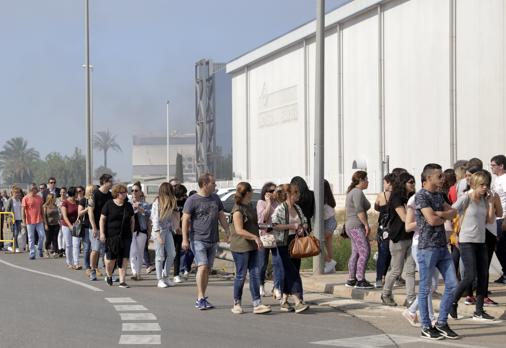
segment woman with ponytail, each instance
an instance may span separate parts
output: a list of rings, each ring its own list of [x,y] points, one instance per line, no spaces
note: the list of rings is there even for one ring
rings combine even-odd
[[[366,267],[370,254],[370,247],[368,237],[370,230],[367,217],[367,212],[372,206],[363,193],[368,187],[367,171],[356,171],[352,177],[352,181],[348,188],[345,202],[346,218],[346,222],[345,226],[347,235],[350,237],[352,244],[352,253],[350,257],[348,265],[349,273],[349,278],[345,285],[348,287],[354,287],[360,289],[370,289],[375,287],[365,279],[365,273]]]

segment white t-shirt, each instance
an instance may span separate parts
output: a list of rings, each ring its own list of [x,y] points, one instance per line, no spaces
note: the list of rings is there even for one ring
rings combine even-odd
[[[500,176],[494,176],[493,178],[492,187],[491,187],[493,192],[497,193],[500,199],[502,208],[503,208],[503,218],[506,214],[506,174],[504,174]]]
[[[20,200],[13,199],[13,211],[15,216],[15,220],[22,220],[22,211],[21,207],[22,205]]]

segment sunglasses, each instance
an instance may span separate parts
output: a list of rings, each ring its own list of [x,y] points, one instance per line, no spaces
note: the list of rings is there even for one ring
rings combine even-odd
[[[267,190],[268,193],[273,193],[277,190],[274,189],[270,189],[272,190]]]
[[[49,184],[56,184],[56,182],[54,181],[50,181]]]
[[[410,184],[415,184],[415,181],[411,180],[406,183]]]
[[[79,193],[84,192],[82,190],[78,190],[75,192]]]
[[[140,192],[140,190],[134,189],[132,189],[132,192]]]

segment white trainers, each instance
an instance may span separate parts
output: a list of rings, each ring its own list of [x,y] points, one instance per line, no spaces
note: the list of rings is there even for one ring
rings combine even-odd
[[[163,280],[168,287],[176,286],[175,285],[175,283],[169,279],[168,278]]]
[[[181,274],[181,275],[184,280],[188,280],[189,276],[189,272],[187,271],[183,271],[185,272]]]
[[[167,288],[168,286],[164,280],[162,279],[158,281],[157,287],[160,288]]]
[[[336,261],[332,259],[328,262],[325,263],[324,269],[324,273],[331,273],[335,272]]]
[[[281,300],[282,296],[282,294],[280,290],[276,288],[274,288],[273,291],[273,296],[275,300]]]
[[[173,278],[173,282],[176,283],[182,283],[183,281],[180,276],[176,276]]]
[[[10,246],[6,249],[10,252],[12,252],[13,251],[11,246]]]
[[[260,288],[260,295],[261,297],[265,297],[266,295],[265,289],[264,285],[261,285]]]

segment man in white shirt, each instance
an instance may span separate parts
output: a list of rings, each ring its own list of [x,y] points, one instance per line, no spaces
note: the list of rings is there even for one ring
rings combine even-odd
[[[490,169],[495,176],[492,185],[492,190],[499,196],[503,210],[503,216],[496,219],[497,227],[497,234],[498,238],[496,248],[496,255],[501,265],[503,274],[494,283],[506,284],[506,231],[503,231],[502,227],[504,218],[506,214],[506,171],[505,173],[506,165],[506,156],[502,155],[497,155],[491,158]]]

